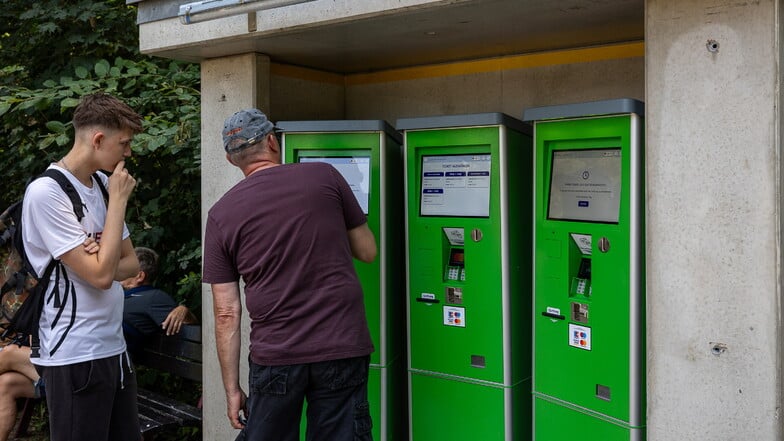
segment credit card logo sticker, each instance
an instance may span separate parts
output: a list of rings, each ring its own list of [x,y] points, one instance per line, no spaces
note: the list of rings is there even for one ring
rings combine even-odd
[[[591,328],[572,324],[569,324],[569,344],[570,346],[585,350],[591,350]]]
[[[465,327],[465,308],[459,307],[447,306],[443,306],[443,324],[447,326],[460,327]]]

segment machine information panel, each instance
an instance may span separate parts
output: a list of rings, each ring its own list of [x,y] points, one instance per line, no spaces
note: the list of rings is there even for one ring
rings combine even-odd
[[[369,199],[370,171],[370,156],[332,157],[321,156],[319,157],[300,157],[298,162],[324,162],[332,165],[343,177],[349,185],[364,213],[368,215]]]
[[[423,216],[484,217],[489,217],[490,199],[490,185],[491,155],[446,155],[442,156],[422,156],[421,196],[420,213]]]
[[[610,223],[618,223],[621,193],[621,152],[618,147],[608,149],[558,150],[553,151],[548,215],[548,219]]]

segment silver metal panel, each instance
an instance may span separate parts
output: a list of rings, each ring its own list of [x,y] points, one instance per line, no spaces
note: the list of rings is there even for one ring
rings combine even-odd
[[[406,315],[406,341],[407,363],[407,386],[408,392],[407,396],[408,406],[408,439],[413,440],[413,416],[412,383],[411,340],[411,330],[409,324],[411,320],[410,315],[410,306],[411,296],[410,289],[409,234],[408,217],[409,213],[408,206],[408,143],[407,138],[404,134],[403,139],[403,158],[404,202],[404,233],[405,273]]]
[[[387,122],[382,120],[314,120],[312,121],[278,121],[275,125],[277,129],[285,133],[324,133],[347,132],[372,132],[379,131],[385,133],[392,138],[400,145],[402,142],[402,135],[391,125]]]
[[[382,368],[380,371],[380,426],[380,441],[385,441],[388,439],[389,423],[389,418],[386,417],[389,415],[389,402],[388,404],[389,396],[388,392],[389,384],[389,368]]]
[[[516,419],[514,413],[513,403],[513,399],[514,395],[512,387],[508,387],[504,389],[504,441],[513,441],[514,428],[513,422]]]
[[[629,306],[630,334],[630,358],[629,373],[630,377],[629,418],[630,425],[639,427],[645,425],[645,418],[641,410],[641,388],[645,386],[644,379],[645,373],[642,367],[643,343],[640,339],[645,337],[642,324],[644,297],[642,290],[643,252],[643,211],[644,197],[641,186],[644,181],[644,169],[642,165],[643,155],[641,141],[641,124],[639,116],[632,114],[630,120],[630,228],[630,302]]]
[[[616,99],[548,106],[538,107],[525,110],[523,118],[524,121],[537,121],[557,119],[576,118],[581,118],[595,116],[606,116],[618,114],[636,114],[640,116],[644,116],[644,104],[638,100],[626,98]]]
[[[528,135],[532,135],[532,129],[530,125],[508,115],[495,112],[497,113],[486,113],[436,116],[404,118],[398,119],[395,125],[398,130],[428,129],[461,128],[502,125],[508,128]]]
[[[387,326],[388,320],[387,299],[389,294],[388,289],[388,284],[389,276],[386,271],[388,260],[388,254],[389,232],[386,220],[387,208],[387,204],[385,180],[386,164],[385,154],[387,146],[385,132],[379,132],[379,179],[378,194],[380,206],[379,213],[379,245],[381,250],[379,263],[380,267],[380,285],[379,289],[380,317],[380,345],[382,349],[380,355],[380,365],[387,367],[389,362]]]
[[[531,187],[534,193],[532,196],[531,219],[531,235],[532,239],[531,256],[531,313],[530,317],[531,323],[531,376],[532,392],[536,392],[536,372],[535,368],[536,364],[536,291],[536,250],[537,246],[536,237],[536,182],[539,171],[537,167],[537,160],[538,150],[536,142],[536,126],[535,123],[533,127],[532,150],[532,169],[531,178],[533,182]],[[534,412],[533,401],[532,397],[532,412]],[[535,419],[532,415],[532,424]]]
[[[498,160],[499,180],[500,221],[501,277],[502,338],[503,364],[504,368],[503,377],[503,384],[511,385],[512,377],[511,318],[509,246],[509,213],[508,196],[509,190],[508,177],[504,165],[508,159],[508,150],[507,129],[503,126],[498,126],[499,144],[499,156]]]

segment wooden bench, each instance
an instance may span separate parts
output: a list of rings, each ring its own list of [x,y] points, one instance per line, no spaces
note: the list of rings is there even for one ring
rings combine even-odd
[[[173,336],[157,335],[150,338],[139,356],[134,359],[134,365],[151,368],[200,383],[202,382],[202,360],[201,327],[197,325],[184,325],[178,335]],[[137,394],[141,432],[145,441],[153,440],[155,435],[169,429],[186,426],[201,426],[202,412],[200,408],[192,404],[179,401],[139,387]],[[29,424],[39,399],[26,399],[22,413],[15,434],[17,438],[26,436]]]
[[[156,335],[147,342],[141,354],[134,361],[136,366],[144,366],[200,383],[202,382],[202,358],[201,327],[197,325],[184,325],[181,329],[179,334],[174,336]],[[202,412],[195,404],[181,402],[146,389],[139,388],[137,394],[141,431],[145,440],[152,440],[156,434],[173,427],[190,426],[201,426]]]

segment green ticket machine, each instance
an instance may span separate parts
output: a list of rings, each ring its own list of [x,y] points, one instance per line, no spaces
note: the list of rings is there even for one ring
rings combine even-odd
[[[320,161],[333,165],[347,181],[367,217],[369,226],[375,235],[379,251],[376,260],[370,264],[355,261],[355,267],[363,289],[368,324],[376,351],[371,355],[368,391],[373,427],[373,440],[386,441],[403,440],[405,436],[406,418],[405,331],[404,313],[405,307],[404,289],[403,230],[403,189],[402,139],[400,133],[383,120],[340,120],[336,121],[283,121],[276,125],[282,133],[283,163]]]
[[[533,400],[534,440],[539,441],[640,441],[645,439],[645,390],[644,209],[643,126],[644,104],[636,100],[623,99],[527,109],[524,120],[534,122],[535,139],[534,296],[533,327],[534,337]]]
[[[406,241],[409,404],[409,435],[411,441],[463,441],[530,440],[531,297],[532,145],[531,126],[501,113],[478,114],[399,119],[395,125],[403,132],[406,179]]]

